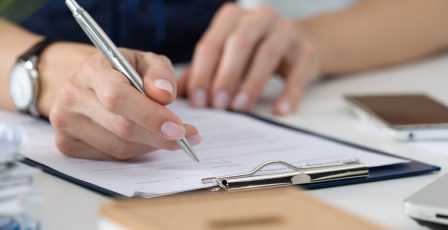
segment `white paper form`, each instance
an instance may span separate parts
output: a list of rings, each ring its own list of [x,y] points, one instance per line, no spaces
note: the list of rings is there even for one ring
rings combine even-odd
[[[181,151],[168,151],[160,150],[129,161],[118,162],[108,161],[97,161],[71,158],[63,156],[56,148],[54,144],[54,134],[50,125],[42,122],[27,123],[26,132],[28,136],[27,143],[22,150],[22,154],[31,159],[65,174],[126,196],[131,196],[136,192],[150,196],[154,196],[204,188],[208,186],[201,183],[201,178],[234,174],[245,173],[264,162],[274,160],[282,160],[298,167],[321,164],[329,164],[357,159],[371,167],[407,162],[407,160],[373,153],[280,127],[241,114],[205,109],[192,109],[183,101],[177,101],[168,107],[187,123],[194,124],[199,130],[202,137],[202,143],[195,148],[200,159],[200,164],[193,161]]]

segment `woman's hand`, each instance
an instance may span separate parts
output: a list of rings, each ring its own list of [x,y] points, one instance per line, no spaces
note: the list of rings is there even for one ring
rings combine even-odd
[[[93,159],[114,159],[125,160],[157,149],[178,150],[175,140],[181,139],[185,135],[193,145],[199,143],[200,139],[197,129],[192,126],[183,124],[180,119],[164,106],[176,99],[176,87],[175,74],[170,61],[166,57],[132,50],[121,49],[121,51],[142,77],[144,82],[144,89],[148,96],[144,95],[137,91],[121,73],[113,69],[101,53],[97,52],[87,59],[78,71],[64,82],[62,89],[51,107],[49,118],[56,131],[56,143],[59,150],[69,156]]]
[[[284,78],[285,84],[283,92],[278,97],[273,107],[273,111],[277,114],[284,115],[294,111],[310,80],[319,73],[319,52],[311,39],[299,29],[298,25],[284,20],[276,15],[274,11],[269,8],[262,8],[249,12],[242,9],[236,4],[225,4],[216,15],[210,26],[197,45],[192,64],[183,75],[179,82],[179,93],[186,93],[192,105],[199,107],[211,106],[220,109],[231,109],[241,111],[250,111],[259,98],[269,78],[275,74],[279,74]]]

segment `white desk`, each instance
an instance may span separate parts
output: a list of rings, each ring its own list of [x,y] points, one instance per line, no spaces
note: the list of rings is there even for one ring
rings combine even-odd
[[[342,99],[343,93],[426,92],[448,105],[448,56],[442,56],[425,61],[395,68],[362,74],[340,80],[322,82],[312,87],[307,94],[298,113],[294,115],[279,119],[283,122],[295,125],[327,135],[417,160],[442,166],[442,173],[392,180],[308,191],[313,195],[350,212],[391,229],[424,229],[403,214],[402,209],[402,200],[445,173],[448,166],[448,154],[444,156],[419,150],[404,144],[385,139],[369,132],[361,132],[357,126],[359,122],[348,111]],[[30,207],[33,213],[43,221],[43,229],[49,230],[95,229],[98,206],[108,198],[47,174],[42,173],[36,176],[36,180],[42,191],[43,199],[40,206]],[[270,116],[269,100],[265,100],[255,110],[262,115]],[[278,84],[274,83],[267,94],[278,91]]]

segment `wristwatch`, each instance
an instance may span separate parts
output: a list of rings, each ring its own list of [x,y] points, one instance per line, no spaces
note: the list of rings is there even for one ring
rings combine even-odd
[[[37,68],[40,54],[51,44],[57,40],[47,38],[35,44],[35,45],[25,53],[18,58],[10,74],[9,83],[9,92],[12,99],[13,103],[18,111],[37,117],[41,117],[37,107],[37,101],[39,94],[39,72]]]

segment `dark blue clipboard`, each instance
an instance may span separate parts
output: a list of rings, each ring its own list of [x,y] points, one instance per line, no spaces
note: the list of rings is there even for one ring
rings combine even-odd
[[[364,150],[378,154],[391,156],[403,159],[410,160],[410,162],[386,166],[374,167],[369,167],[369,176],[365,178],[344,179],[342,180],[322,182],[302,185],[300,186],[307,189],[314,189],[363,183],[385,180],[407,177],[420,175],[438,171],[440,171],[440,167],[400,157],[377,150],[369,148],[323,135],[307,130],[282,124],[257,115],[249,114],[249,116],[261,121],[274,125],[310,135],[341,144],[355,148]],[[28,165],[42,169],[45,172],[70,182],[74,183],[92,191],[108,196],[119,198],[124,197],[122,195],[107,189],[76,178],[61,172],[28,158],[25,158],[20,161]]]

